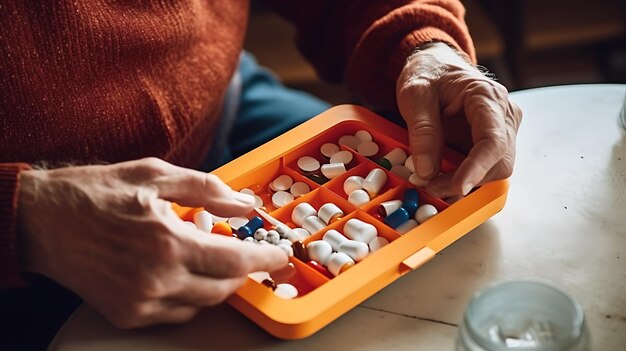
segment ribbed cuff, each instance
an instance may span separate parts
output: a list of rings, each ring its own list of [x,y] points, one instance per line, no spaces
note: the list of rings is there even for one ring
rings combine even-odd
[[[21,171],[30,169],[29,164],[19,163],[13,163],[11,164],[0,164],[0,288],[8,288],[21,287],[27,285],[20,274],[19,267],[19,262],[17,252],[17,210],[18,200],[19,178]]]

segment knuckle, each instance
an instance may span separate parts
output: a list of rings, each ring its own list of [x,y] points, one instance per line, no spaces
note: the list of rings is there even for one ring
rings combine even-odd
[[[150,276],[139,280],[138,281],[135,287],[136,295],[139,301],[143,301],[162,298],[167,295],[167,289],[166,284],[164,284],[162,280],[154,276]],[[142,310],[135,309],[130,311],[132,311],[139,315],[142,315]]]
[[[158,158],[154,157],[150,157],[139,160],[139,164],[143,171],[144,171],[149,175],[155,176],[160,175],[166,174],[170,168],[170,164]]]
[[[431,120],[424,119],[413,122],[410,128],[410,132],[411,136],[416,137],[435,137],[439,136],[441,132],[437,125]]]

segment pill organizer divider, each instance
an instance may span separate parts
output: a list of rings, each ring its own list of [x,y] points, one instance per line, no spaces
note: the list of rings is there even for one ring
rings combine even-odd
[[[307,201],[317,209],[326,202],[333,202],[344,211],[345,217],[304,240],[304,244],[321,238],[328,229],[335,229],[342,233],[344,223],[353,217],[376,226],[379,235],[391,242],[339,275],[330,279],[294,257],[289,259],[295,266],[300,285],[300,296],[289,301],[274,295],[271,289],[250,279],[228,300],[230,304],[274,336],[286,339],[304,338],[314,333],[403,275],[419,267],[433,258],[435,254],[488,219],[504,207],[509,183],[505,180],[491,182],[476,189],[464,198],[450,205],[417,188],[421,202],[433,204],[440,213],[403,235],[374,217],[381,202],[401,198],[406,189],[415,187],[397,175],[387,172],[388,179],[380,194],[364,205],[357,207],[348,202],[342,183],[351,175],[366,176],[373,168],[381,168],[375,161],[362,156],[342,144],[340,148],[351,152],[354,158],[346,173],[323,184],[317,183],[298,172],[297,160],[303,156],[311,156],[321,161],[325,158],[318,149],[326,142],[337,143],[339,137],[367,129],[380,148],[377,158],[399,146],[409,154],[407,131],[362,107],[351,105],[341,105],[329,109],[312,119],[212,172],[236,190],[250,186],[263,187],[281,174],[287,174],[297,181],[306,182],[312,191],[280,209],[268,206],[270,214],[284,223],[291,223],[291,210],[299,203]],[[443,172],[454,170],[464,157],[446,147],[441,168]],[[194,209],[174,205],[174,209],[182,219],[189,219]]]

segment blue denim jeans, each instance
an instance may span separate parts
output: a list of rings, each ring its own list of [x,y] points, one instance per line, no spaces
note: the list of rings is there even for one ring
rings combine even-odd
[[[201,167],[202,170],[209,171],[216,168],[270,140],[329,108],[330,105],[307,93],[285,87],[272,72],[259,66],[254,58],[249,53],[245,52],[241,55],[238,69],[229,86],[226,96],[223,109],[211,149]]]

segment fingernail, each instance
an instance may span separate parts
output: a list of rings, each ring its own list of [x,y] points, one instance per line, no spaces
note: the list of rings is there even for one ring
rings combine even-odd
[[[234,199],[247,205],[253,205],[255,202],[255,198],[251,195],[235,191],[233,191],[233,197]]]
[[[415,156],[415,160],[414,164],[416,172],[421,178],[426,178],[432,175],[434,169],[434,165],[432,159],[429,155],[423,154],[419,155],[419,154]]]
[[[465,196],[473,189],[473,185],[469,183],[468,183],[464,185],[462,189],[463,195],[464,196]]]

